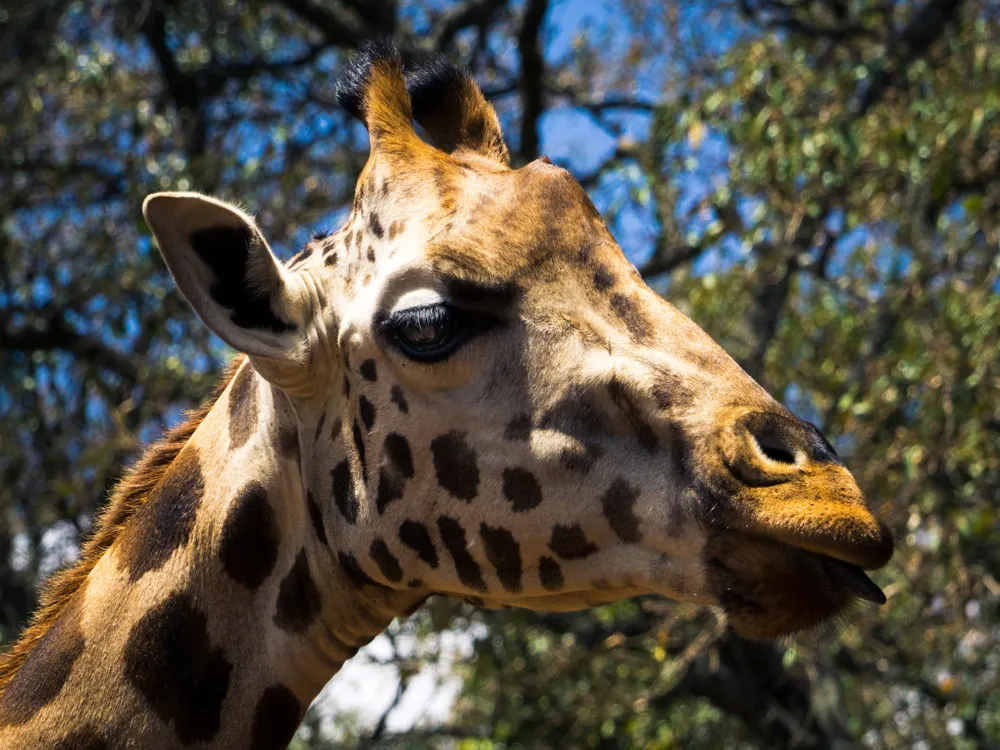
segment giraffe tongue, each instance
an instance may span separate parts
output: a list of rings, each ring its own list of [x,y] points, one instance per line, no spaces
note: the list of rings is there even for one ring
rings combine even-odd
[[[884,604],[886,600],[885,594],[867,575],[859,566],[831,558],[825,557],[826,568],[834,581],[861,598],[877,604]]]

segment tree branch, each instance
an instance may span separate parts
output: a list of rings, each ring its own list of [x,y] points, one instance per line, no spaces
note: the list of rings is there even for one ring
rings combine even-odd
[[[392,701],[382,713],[373,730],[369,738],[368,744],[373,745],[384,735],[389,715],[393,712],[400,702],[406,690],[407,685],[407,681],[401,677],[397,686],[397,689]]]
[[[912,61],[924,53],[943,33],[948,24],[953,20],[962,4],[962,0],[930,0],[913,18],[909,24],[898,37],[894,52],[899,54],[899,60],[888,62],[873,78],[871,83],[861,96],[857,108],[859,115],[864,115],[878,102]]]
[[[396,29],[397,21],[397,4],[392,0],[340,0],[343,4],[352,10],[365,21],[376,35],[392,36]]]
[[[792,281],[798,269],[796,255],[792,254],[782,263],[780,272],[773,278],[765,282],[755,293],[755,306],[753,315],[756,340],[748,360],[740,363],[750,376],[763,384],[764,361],[769,347],[775,335],[792,286]]]
[[[538,122],[544,107],[544,60],[539,41],[540,31],[548,6],[548,0],[528,0],[525,10],[518,38],[521,68],[522,115],[520,141],[520,158],[525,162],[534,160],[539,155],[539,145]]]
[[[687,694],[704,698],[723,711],[739,718],[749,730],[763,741],[767,747],[828,748],[850,739],[846,729],[839,725],[832,727],[832,734],[819,724],[813,714],[808,682],[800,676],[790,672],[782,666],[782,652],[772,644],[745,641],[729,632],[717,642],[718,660],[714,663],[708,654],[700,654],[680,681],[668,691],[650,701],[650,710],[664,711],[674,700]]]
[[[435,25],[435,29],[432,33],[434,48],[439,51],[446,51],[451,47],[457,34],[466,28],[473,26],[481,27],[489,24],[499,10],[507,5],[508,0],[468,0],[470,1],[452,7],[445,11]]]
[[[687,242],[684,235],[675,225],[671,213],[660,212],[661,230],[652,256],[639,270],[644,277],[651,277],[668,273],[695,259],[710,246],[718,241],[725,233],[743,232],[743,225],[734,200],[719,203],[706,199],[690,208],[689,216],[709,206],[713,208],[721,225],[721,231],[706,233],[695,243]],[[661,205],[669,205],[672,212],[676,197],[661,196],[659,200]],[[656,189],[654,176],[654,193],[663,193],[662,188]]]
[[[305,66],[311,64],[325,51],[330,48],[330,44],[325,42],[313,45],[304,53],[295,57],[284,60],[270,60],[259,58],[238,62],[232,62],[221,65],[213,65],[200,76],[199,82],[205,94],[216,95],[228,81],[236,79],[244,80],[263,73],[273,73]]]
[[[178,110],[182,124],[185,149],[191,159],[204,153],[206,145],[206,127],[203,104],[203,96],[194,78],[181,70],[176,61],[166,39],[166,20],[161,8],[153,3],[143,22],[141,28],[158,62],[168,94],[174,102]]]
[[[638,269],[641,275],[645,278],[654,277],[668,273],[685,264],[692,261],[702,253],[705,248],[699,244],[694,245],[683,245],[669,248],[655,254],[648,262]]]
[[[368,28],[352,14],[345,14],[334,8],[322,6],[310,0],[281,0],[283,5],[302,19],[312,25],[321,33],[328,43],[336,46],[352,48],[365,38],[373,35],[372,30]]]
[[[617,143],[613,152],[596,168],[589,173],[578,177],[578,181],[584,189],[589,190],[596,186],[601,177],[609,171],[626,161],[635,160],[640,156],[641,150],[633,141],[622,140]]]
[[[856,37],[876,38],[876,33],[860,23],[847,22],[834,25],[824,24],[805,19],[800,15],[804,4],[783,2],[779,0],[765,0],[756,7],[747,0],[740,0],[739,4],[742,15],[768,29],[780,28],[790,32],[817,39],[824,39],[839,42]],[[765,19],[764,14],[769,14]]]
[[[59,35],[60,21],[68,8],[72,5],[72,0],[50,0],[50,2],[16,3],[5,9],[7,13],[0,35],[0,43],[9,51],[10,59],[18,61],[18,65],[9,68],[14,74],[22,76],[50,50],[53,39]]]
[[[141,366],[128,356],[109,347],[97,340],[72,330],[58,316],[49,320],[45,328],[10,332],[0,329],[0,349],[12,351],[46,351],[59,350],[69,352],[98,367],[115,373],[131,384],[138,382]]]

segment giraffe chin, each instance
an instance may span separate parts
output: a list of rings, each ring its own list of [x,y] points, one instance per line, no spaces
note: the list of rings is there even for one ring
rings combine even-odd
[[[730,532],[726,535],[715,533],[706,546],[705,559],[708,581],[715,598],[727,615],[731,627],[742,636],[759,639],[777,638],[806,630],[812,630],[845,614],[859,598],[879,604],[885,603],[885,596],[858,566],[772,540],[748,534]]]

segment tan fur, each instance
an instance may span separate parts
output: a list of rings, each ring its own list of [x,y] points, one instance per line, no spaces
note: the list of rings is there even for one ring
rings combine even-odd
[[[401,72],[395,62],[387,59],[382,59],[375,62],[370,73],[370,82],[365,93],[363,108],[365,118],[373,144],[389,153],[398,153],[415,146],[418,140],[411,124],[412,116],[409,98]]]
[[[183,422],[167,431],[162,439],[146,448],[141,457],[118,481],[107,503],[95,519],[93,532],[84,545],[79,558],[73,565],[55,573],[46,581],[40,592],[39,603],[30,623],[15,643],[0,656],[0,692],[9,684],[27,657],[64,610],[73,597],[85,584],[91,572],[121,533],[138,508],[142,506],[230,382],[246,357],[235,358],[208,398],[197,408],[186,413]]]

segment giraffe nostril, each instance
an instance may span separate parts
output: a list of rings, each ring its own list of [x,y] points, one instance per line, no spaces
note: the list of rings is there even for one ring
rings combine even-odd
[[[736,426],[738,432],[742,431],[751,438],[759,450],[759,454],[776,463],[792,465],[800,465],[805,462],[814,463],[840,463],[835,451],[815,426],[791,415],[778,412],[752,412],[741,417]]]
[[[780,463],[794,465],[796,462],[796,456],[793,452],[783,447],[774,445],[766,441],[755,438],[758,446],[763,454],[771,460]]]
[[[803,423],[784,414],[772,412],[751,412],[740,417],[734,425],[732,434],[735,439],[724,448],[725,463],[735,477],[747,485],[757,487],[769,486],[789,481],[800,474],[807,464],[812,462],[816,453]]]
[[[773,462],[789,465],[796,465],[804,452],[807,457],[812,453],[806,439],[805,431],[797,421],[779,414],[759,412],[745,415],[737,426],[744,431],[762,455]]]

